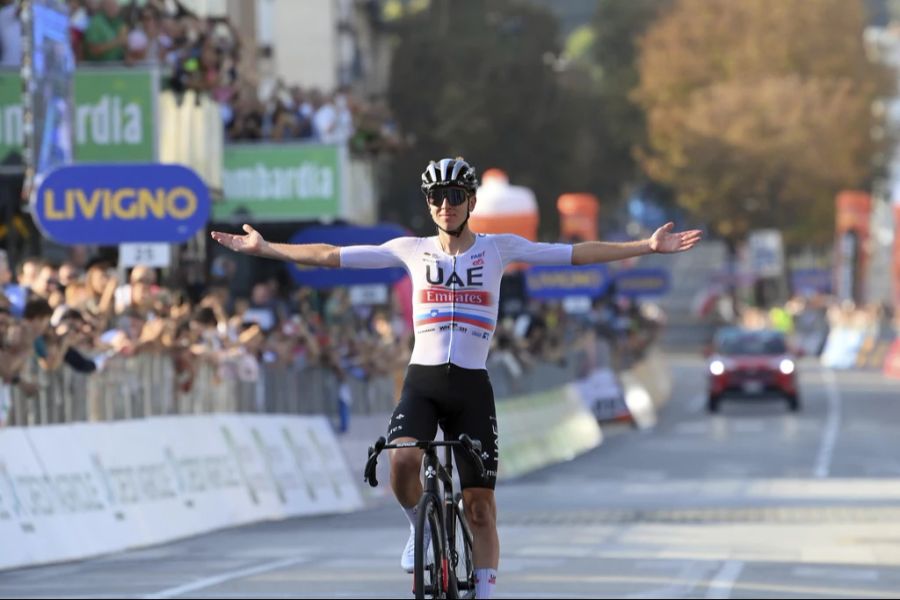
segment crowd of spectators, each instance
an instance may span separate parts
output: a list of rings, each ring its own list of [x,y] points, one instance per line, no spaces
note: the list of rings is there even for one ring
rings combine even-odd
[[[76,61],[83,64],[155,64],[163,68],[165,86],[177,93],[191,91],[206,94],[219,104],[227,139],[235,141],[317,141],[327,143],[345,143],[356,153],[390,152],[404,147],[406,142],[387,103],[379,96],[364,98],[345,87],[329,92],[266,78],[255,72],[241,72],[242,55],[256,48],[246,48],[236,27],[227,15],[202,17],[188,9],[178,0],[67,0],[72,46]],[[0,66],[18,67],[21,63],[21,23],[18,1],[0,0]]]
[[[297,369],[316,368],[329,370],[338,381],[366,381],[383,377],[394,380],[396,396],[412,349],[413,332],[407,291],[392,294],[387,305],[354,305],[346,287],[324,292],[301,286],[285,291],[275,278],[255,283],[247,297],[235,297],[228,284],[237,268],[229,256],[220,256],[213,262],[210,284],[194,300],[180,288],[159,285],[157,270],[139,265],[125,272],[101,260],[72,259],[57,265],[40,258],[24,258],[12,272],[5,253],[0,249],[0,390],[0,421],[6,421],[11,385],[26,395],[35,395],[42,379],[34,374],[69,369],[88,374],[104,369],[111,357],[153,353],[171,355],[176,372],[175,382],[181,392],[190,391],[198,364],[213,365],[220,379],[228,381],[256,381],[266,364]],[[582,364],[573,365],[581,377],[598,365],[591,355],[596,338],[605,337],[621,356],[642,351],[662,321],[645,307],[612,297],[598,299],[592,310],[582,314],[570,314],[558,303],[532,303],[523,313],[502,318],[494,338],[489,367],[506,370],[512,380],[519,380],[539,363],[565,366],[577,350],[582,350]]]

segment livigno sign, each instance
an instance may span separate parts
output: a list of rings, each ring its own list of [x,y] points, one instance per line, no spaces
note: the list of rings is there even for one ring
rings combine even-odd
[[[75,159],[79,162],[151,162],[156,160],[156,120],[155,113],[158,72],[151,68],[78,68],[74,80],[74,121],[71,125],[75,141]],[[11,151],[21,152],[23,140],[22,121],[22,83],[17,71],[3,69],[0,73],[0,161]]]
[[[32,203],[32,214],[44,235],[62,244],[87,244],[110,245],[125,243],[156,242],[180,243],[187,240],[205,225],[209,218],[210,200],[206,186],[196,173],[182,165],[144,164],[90,164],[61,167],[51,172],[42,183]]]
[[[340,217],[341,154],[338,146],[317,144],[238,144],[226,146],[224,153],[223,189],[224,200],[213,205],[214,218],[218,220],[239,220],[243,218],[276,221],[303,220]]]

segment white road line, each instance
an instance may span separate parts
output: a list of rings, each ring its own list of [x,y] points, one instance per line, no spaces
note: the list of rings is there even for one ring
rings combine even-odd
[[[706,572],[706,567],[702,562],[693,561],[686,564],[680,571],[671,584],[644,592],[636,593],[623,596],[623,598],[634,599],[675,598],[685,597],[693,591],[703,578]]]
[[[716,574],[711,581],[705,597],[713,599],[726,598],[730,597],[732,588],[740,575],[744,566],[743,561],[727,561]]]
[[[294,557],[243,569],[231,571],[197,580],[187,584],[166,589],[156,593],[141,597],[148,600],[155,599],[168,599],[233,580],[256,575],[305,562],[310,560],[306,557]]]
[[[812,567],[796,567],[792,570],[792,574],[799,577],[806,577],[821,580],[859,581],[876,582],[880,580],[879,571],[872,569],[842,568],[837,569],[830,567],[826,568]]]
[[[814,477],[819,478],[828,478],[830,471],[832,458],[841,424],[842,402],[832,369],[825,368],[822,375],[825,385],[826,393],[828,397],[828,413],[824,432],[814,468]]]

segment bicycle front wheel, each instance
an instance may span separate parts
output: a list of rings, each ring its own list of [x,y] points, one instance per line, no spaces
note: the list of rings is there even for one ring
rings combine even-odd
[[[431,598],[446,598],[449,585],[449,575],[447,558],[443,549],[443,534],[440,513],[440,503],[434,495],[426,493],[419,502],[417,510],[417,521],[415,543],[414,592],[417,599]],[[430,544],[426,545],[426,530],[430,531]]]

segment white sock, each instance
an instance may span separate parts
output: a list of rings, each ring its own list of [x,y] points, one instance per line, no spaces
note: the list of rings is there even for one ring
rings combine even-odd
[[[497,569],[475,569],[476,597],[482,599],[492,598],[496,582],[497,574]]]
[[[417,507],[415,506],[407,508],[401,506],[407,517],[410,523],[410,526],[414,529],[416,525],[417,517],[416,518],[417,512]]]

